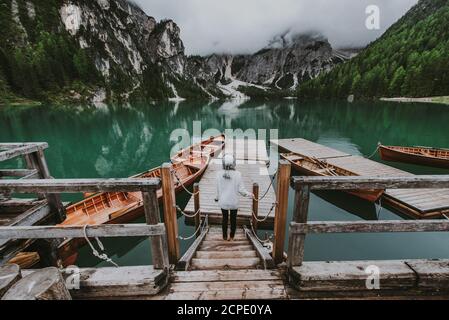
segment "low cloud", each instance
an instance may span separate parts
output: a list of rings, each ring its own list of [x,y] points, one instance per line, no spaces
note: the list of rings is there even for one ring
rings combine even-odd
[[[419,0],[274,0],[135,0],[145,11],[149,15],[159,20],[168,18],[173,20],[181,27],[181,35],[188,54],[208,54],[216,52],[241,53],[249,53],[254,52],[267,45],[270,39],[279,34],[289,30],[296,32],[318,31],[324,34],[335,47],[353,47],[364,46],[377,38]],[[380,10],[380,30],[368,30],[365,25],[367,17],[365,10],[368,5],[377,5]]]

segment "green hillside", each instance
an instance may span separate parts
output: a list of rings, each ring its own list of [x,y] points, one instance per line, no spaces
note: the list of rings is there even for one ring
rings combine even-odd
[[[344,98],[353,93],[358,98],[392,97],[399,96],[417,97],[430,96],[441,96],[449,94],[449,0],[420,0],[420,2],[395,24],[381,37],[371,44],[356,57],[348,62],[338,66],[329,73],[301,85],[297,95],[301,98]]]

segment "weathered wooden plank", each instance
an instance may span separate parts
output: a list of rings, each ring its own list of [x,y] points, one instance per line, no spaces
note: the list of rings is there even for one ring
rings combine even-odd
[[[241,245],[231,246],[224,244],[203,244],[200,246],[200,250],[205,251],[247,251],[252,250],[254,249],[252,245]]]
[[[48,239],[71,238],[84,238],[84,226],[66,226],[62,227],[56,226],[14,226],[12,227],[0,227],[0,239]],[[137,237],[142,236],[152,236],[163,235],[165,232],[165,226],[161,223],[156,225],[135,224],[95,225],[88,226],[85,231],[88,237],[128,237],[133,236]]]
[[[239,290],[213,291],[193,292],[189,292],[171,293],[163,299],[170,300],[256,300],[261,299],[266,300],[270,299],[274,300],[285,299],[287,296],[286,292],[284,288],[280,289],[274,289],[270,290],[262,289],[258,290],[244,289]]]
[[[0,178],[5,177],[13,177],[26,178],[31,179],[31,176],[36,176],[38,172],[36,169],[31,169],[33,170],[27,169],[4,169],[0,170]]]
[[[449,188],[449,175],[423,175],[419,176],[415,176],[365,177],[356,176],[352,177],[348,176],[330,177],[293,177],[292,179],[294,187],[298,189],[304,184],[309,184],[312,190],[346,190],[357,189],[361,190],[366,189],[384,189],[431,188]]]
[[[0,203],[0,214],[22,213],[31,208],[35,206],[44,202],[46,200],[29,199],[25,199],[11,198],[13,199],[1,200]]]
[[[223,235],[221,229],[220,232],[212,233],[207,233],[205,238],[204,240],[208,242],[211,241],[222,241],[223,239]],[[241,231],[240,233],[236,233],[234,237],[234,241],[242,241],[247,240],[246,236]]]
[[[274,240],[273,249],[273,255],[274,263],[277,264],[281,263],[283,261],[284,253],[284,245],[286,229],[287,219],[288,200],[289,186],[290,175],[291,171],[291,166],[289,162],[285,160],[280,160],[279,165],[277,179],[276,202],[275,214],[274,231],[275,236]]]
[[[170,163],[164,163],[161,169],[162,191],[163,195],[162,199],[163,203],[164,223],[166,227],[167,232],[167,236],[168,250],[169,260],[171,264],[176,264],[180,257],[180,252],[178,234],[178,229],[176,207],[175,189],[173,181],[172,172],[171,174],[172,166]]]
[[[238,281],[244,279],[248,281],[257,280],[278,280],[282,279],[282,273],[278,270],[259,270],[250,269],[246,270],[207,270],[177,271],[172,274],[172,282],[213,282],[218,281],[222,282],[227,281]]]
[[[313,157],[321,159],[333,158],[338,157],[347,157],[351,155],[325,146],[317,143],[300,138],[293,138],[291,139],[286,139],[272,140],[270,141],[272,145],[277,145],[282,152],[293,152],[304,156]]]
[[[112,267],[102,268],[94,268],[80,269],[80,289],[71,290],[72,296],[77,299],[110,297],[114,298],[125,297],[131,297],[153,295],[161,291],[166,284],[167,273],[163,270],[157,270],[150,266],[133,266],[131,267],[122,267],[116,268]],[[69,276],[72,272],[65,272],[64,275]]]
[[[48,144],[46,143],[33,143],[27,144],[23,143],[25,144],[4,144],[0,145],[1,150],[2,149],[7,149],[3,151],[0,151],[0,161],[3,161],[15,158],[16,157],[34,152],[36,152],[43,149],[48,148]]]
[[[416,282],[416,275],[412,269],[407,266],[403,261],[343,261],[341,262],[304,262],[300,267],[294,267],[290,269],[290,283],[300,291],[352,291],[356,290],[369,291],[373,283],[369,277],[377,267],[379,272],[379,284],[381,290],[390,290],[392,289],[405,290],[414,286]]]
[[[72,300],[71,296],[67,288],[63,277],[58,269],[54,267],[50,267],[48,268],[40,269],[26,276],[14,284],[2,298],[2,300]]]
[[[319,222],[313,221],[306,224],[291,223],[291,233],[294,234],[322,233],[371,233],[394,232],[442,232],[449,231],[449,220],[391,220],[387,221],[337,221]]]
[[[257,258],[258,256],[256,251],[254,250],[250,250],[252,251],[236,251],[238,252],[230,251],[197,251],[195,255],[196,258],[203,259],[219,259],[240,258]]]
[[[268,291],[273,290],[280,290],[284,289],[284,284],[281,279],[277,280],[266,280],[250,281],[245,279],[241,279],[238,281],[216,282],[200,282],[196,283],[188,282],[181,282],[173,283],[170,287],[170,292],[176,292],[174,293],[185,292],[189,292],[218,291],[241,290],[264,290]]]
[[[0,267],[0,300],[2,297],[8,290],[11,286],[21,279],[21,275],[20,268],[17,264],[9,264],[1,266]]]
[[[198,269],[206,270],[209,269],[218,269],[216,268],[225,269],[253,269],[257,267],[261,262],[259,258],[248,258],[226,259],[203,259],[193,258],[191,263],[191,267],[193,270]]]
[[[168,249],[167,244],[167,239],[164,231],[164,235],[150,237],[151,248],[152,250],[152,259],[154,268],[167,270],[169,267]],[[161,223],[161,219],[159,209],[159,203],[157,197],[156,190],[152,190],[147,192],[142,192],[143,202],[144,206],[145,220],[148,225],[157,225]]]
[[[261,244],[256,238],[252,232],[252,231],[245,227],[244,228],[245,232],[248,238],[254,247],[256,251],[258,256],[261,260],[264,269],[271,269],[275,267],[275,265],[274,261],[272,257],[266,248],[263,246]]]
[[[192,245],[190,246],[186,252],[177,263],[177,270],[188,270],[190,266],[192,260],[199,247],[203,241],[208,232],[208,228],[207,228],[201,232],[200,236],[196,238]]]
[[[75,285],[75,280],[80,280],[79,284],[79,288],[73,287],[69,288],[73,298],[78,299],[133,298],[155,295],[163,289],[166,284],[167,273],[164,270],[156,269],[152,266],[132,266],[128,267],[122,267],[82,268],[78,269],[74,268],[63,269],[62,274],[69,284]],[[22,270],[22,275],[25,276],[37,270]]]
[[[29,193],[63,193],[86,192],[109,192],[120,191],[124,192],[139,191],[146,191],[159,188],[160,184],[160,179],[143,179],[133,178],[131,179],[42,179],[20,180],[0,180],[0,192]]]
[[[424,289],[435,290],[449,290],[449,260],[407,260],[406,263],[417,275],[417,284],[418,288]]]

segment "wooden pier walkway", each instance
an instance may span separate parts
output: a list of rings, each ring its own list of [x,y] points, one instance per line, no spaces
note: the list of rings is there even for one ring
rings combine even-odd
[[[271,142],[279,146],[280,152],[293,152],[305,156],[324,160],[330,164],[340,167],[353,172],[361,176],[382,177],[400,176],[409,177],[414,176],[413,174],[360,156],[351,155],[329,147],[300,138],[290,139],[272,140]],[[449,213],[449,189],[386,189],[381,201],[391,206],[399,212],[411,217],[421,219],[439,217]]]
[[[264,229],[273,229],[275,210],[271,208],[276,201],[276,197],[267,166],[269,161],[265,144],[265,141],[257,140],[244,141],[239,139],[234,139],[234,144],[226,144],[226,148],[224,153],[232,153],[236,156],[237,164],[237,170],[243,173],[242,177],[245,188],[252,193],[253,184],[258,183],[261,198],[266,191],[265,197],[259,202],[259,216],[264,217],[271,211],[268,217],[265,221],[258,224],[258,227]],[[222,215],[221,210],[215,201],[216,185],[215,187],[217,173],[222,167],[221,160],[223,153],[216,159],[213,159],[203,175],[199,183],[200,197],[200,209],[203,216],[207,214],[210,224],[220,224]],[[240,207],[238,217],[238,225],[248,225],[252,215],[252,199],[240,196]],[[195,213],[194,204],[194,197],[192,197],[188,203],[184,210],[187,214],[191,214]],[[185,218],[187,223],[192,224],[194,219]]]
[[[186,299],[192,300],[205,299],[283,299],[287,297],[284,280],[282,273],[278,270],[270,270],[266,268],[274,268],[274,264],[268,250],[258,244],[247,229],[238,228],[234,241],[223,240],[221,228],[215,227],[210,227],[193,247],[197,250],[191,253],[187,252],[181,260],[182,270],[175,271],[171,276],[171,283],[166,289],[154,298],[157,299],[171,300]]]

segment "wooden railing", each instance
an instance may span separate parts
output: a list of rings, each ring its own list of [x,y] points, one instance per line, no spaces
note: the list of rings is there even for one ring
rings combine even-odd
[[[156,193],[161,184],[159,179],[44,179],[35,180],[0,180],[0,192],[13,193],[42,193],[49,194],[91,192],[129,192],[138,191],[142,192],[146,224],[130,224],[100,225],[90,226],[86,229],[82,226],[20,226],[0,227],[0,239],[49,239],[72,238],[83,238],[85,232],[88,237],[122,237],[149,236],[151,241],[153,265],[155,269],[164,269],[168,270],[169,266],[166,231],[164,224],[160,221],[159,205]]]
[[[4,178],[29,179],[52,179],[45,157],[44,150],[48,148],[48,144],[45,142],[33,142],[31,143],[0,143],[0,162],[22,157],[26,165],[26,169],[4,169],[0,170],[0,179]],[[37,197],[41,199],[46,199],[51,210],[55,217],[55,222],[61,222],[65,220],[65,210],[58,194],[45,194],[40,192]],[[10,197],[10,193],[0,191],[0,199]]]
[[[385,177],[293,177],[291,182],[295,192],[294,209],[292,221],[290,224],[288,249],[288,264],[290,268],[302,265],[304,258],[304,247],[306,235],[312,233],[316,234],[329,233],[368,233],[391,232],[434,232],[449,231],[449,220],[417,220],[359,221],[342,221],[308,222],[308,214],[310,194],[311,190],[356,190],[426,188],[449,188],[449,175],[440,175],[438,176]]]

